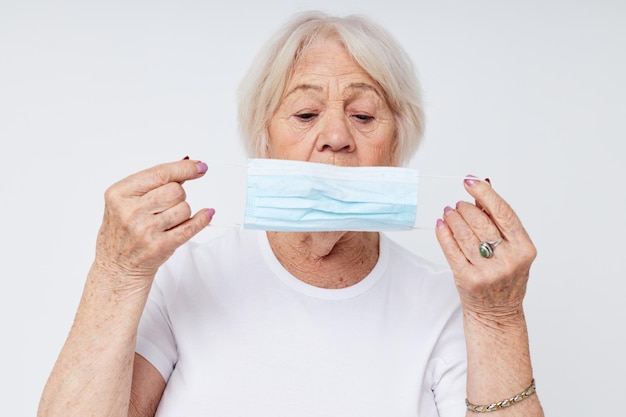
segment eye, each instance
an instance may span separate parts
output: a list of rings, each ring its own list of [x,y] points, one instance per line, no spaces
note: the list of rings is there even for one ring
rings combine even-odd
[[[306,112],[302,113],[299,113],[295,115],[295,117],[303,121],[309,121],[313,119],[317,116],[317,114],[312,112]]]
[[[358,121],[363,122],[368,122],[374,120],[374,117],[366,114],[356,114],[352,116],[358,120]]]

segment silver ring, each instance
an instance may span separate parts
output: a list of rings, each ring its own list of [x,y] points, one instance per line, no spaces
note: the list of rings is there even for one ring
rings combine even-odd
[[[490,258],[493,256],[495,247],[502,242],[502,238],[501,238],[494,241],[489,242],[485,241],[480,242],[479,247],[479,251],[481,255],[485,258]]]

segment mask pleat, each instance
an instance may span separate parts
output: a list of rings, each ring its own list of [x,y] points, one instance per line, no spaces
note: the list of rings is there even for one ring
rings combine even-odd
[[[266,159],[258,159],[249,161],[246,209],[244,228],[283,231],[316,231],[349,230],[363,231],[406,230],[412,227],[416,218],[418,178],[416,170],[394,167],[345,167],[307,162]]]

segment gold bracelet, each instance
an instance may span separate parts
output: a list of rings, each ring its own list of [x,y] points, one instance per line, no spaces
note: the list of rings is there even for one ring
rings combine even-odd
[[[520,393],[508,399],[499,402],[486,405],[472,405],[466,398],[466,403],[467,409],[473,412],[478,413],[482,413],[496,411],[500,409],[505,408],[518,403],[535,393],[536,391],[534,378],[533,377],[531,384],[527,389]]]

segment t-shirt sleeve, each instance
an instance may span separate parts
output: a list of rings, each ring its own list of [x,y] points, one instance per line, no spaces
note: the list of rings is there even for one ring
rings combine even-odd
[[[434,355],[435,359],[431,367],[432,377],[435,382],[433,389],[434,398],[440,417],[455,417],[464,416],[466,412],[465,402],[466,390],[467,364],[465,340],[462,321],[462,314],[459,308],[450,318],[442,333]]]
[[[172,282],[166,269],[162,267],[157,274],[153,283],[152,288],[139,324],[137,337],[136,352],[150,362],[161,374],[167,382],[178,360],[178,353],[176,341],[173,333],[167,306],[166,289],[163,284]]]

